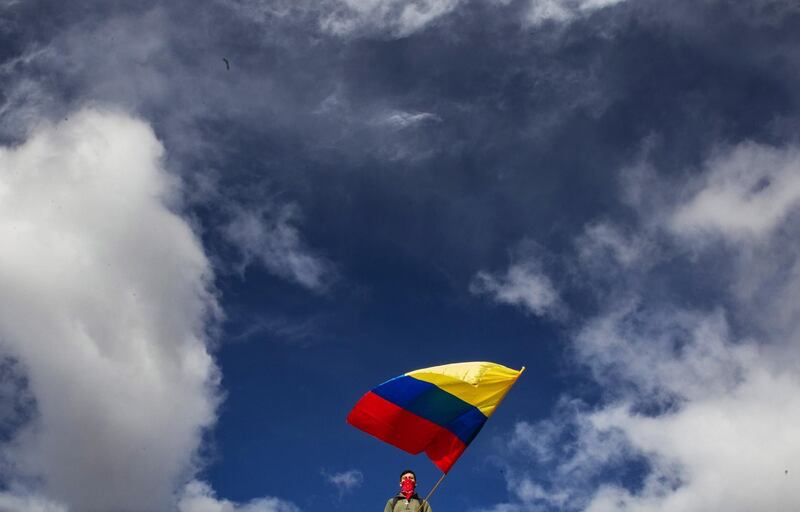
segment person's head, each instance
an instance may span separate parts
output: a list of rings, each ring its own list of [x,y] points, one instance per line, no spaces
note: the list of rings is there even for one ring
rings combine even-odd
[[[400,479],[400,483],[402,487],[402,484],[405,479],[409,479],[413,481],[415,485],[416,483],[416,477],[415,473],[411,470],[405,470],[401,472]]]

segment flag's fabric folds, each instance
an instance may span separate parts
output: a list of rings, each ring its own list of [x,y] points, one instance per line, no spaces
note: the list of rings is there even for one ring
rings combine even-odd
[[[424,451],[437,467],[446,473],[478,433],[522,372],[489,362],[467,362],[450,364],[412,371],[383,383],[363,396],[348,415],[347,421],[354,426],[413,455]]]

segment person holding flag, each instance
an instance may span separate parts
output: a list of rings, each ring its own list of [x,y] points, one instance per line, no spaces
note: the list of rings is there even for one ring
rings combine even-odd
[[[425,507],[428,500],[466,448],[476,436],[524,370],[515,370],[492,362],[465,362],[448,364],[412,371],[389,380],[368,392],[358,401],[347,417],[348,423],[372,436],[412,454],[425,453],[443,474],[422,502]],[[390,505],[393,498],[384,512],[400,512]],[[409,472],[401,474],[401,487],[403,479]]]
[[[416,492],[416,474],[411,470],[405,470],[401,472],[400,481],[400,490],[398,494],[387,501],[384,512],[433,512],[427,500],[422,500]]]

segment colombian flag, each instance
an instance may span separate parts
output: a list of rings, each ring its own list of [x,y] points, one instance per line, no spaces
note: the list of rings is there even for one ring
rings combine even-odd
[[[444,365],[412,371],[383,383],[363,396],[348,415],[347,422],[383,441],[413,454],[424,453],[446,474],[477,434],[524,370],[515,370],[490,362],[464,362]]]

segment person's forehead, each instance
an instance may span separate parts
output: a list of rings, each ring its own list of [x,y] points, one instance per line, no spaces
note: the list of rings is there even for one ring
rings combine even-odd
[[[403,478],[410,477],[415,479],[415,475],[413,473],[407,472],[409,473],[405,473],[400,477]]]

